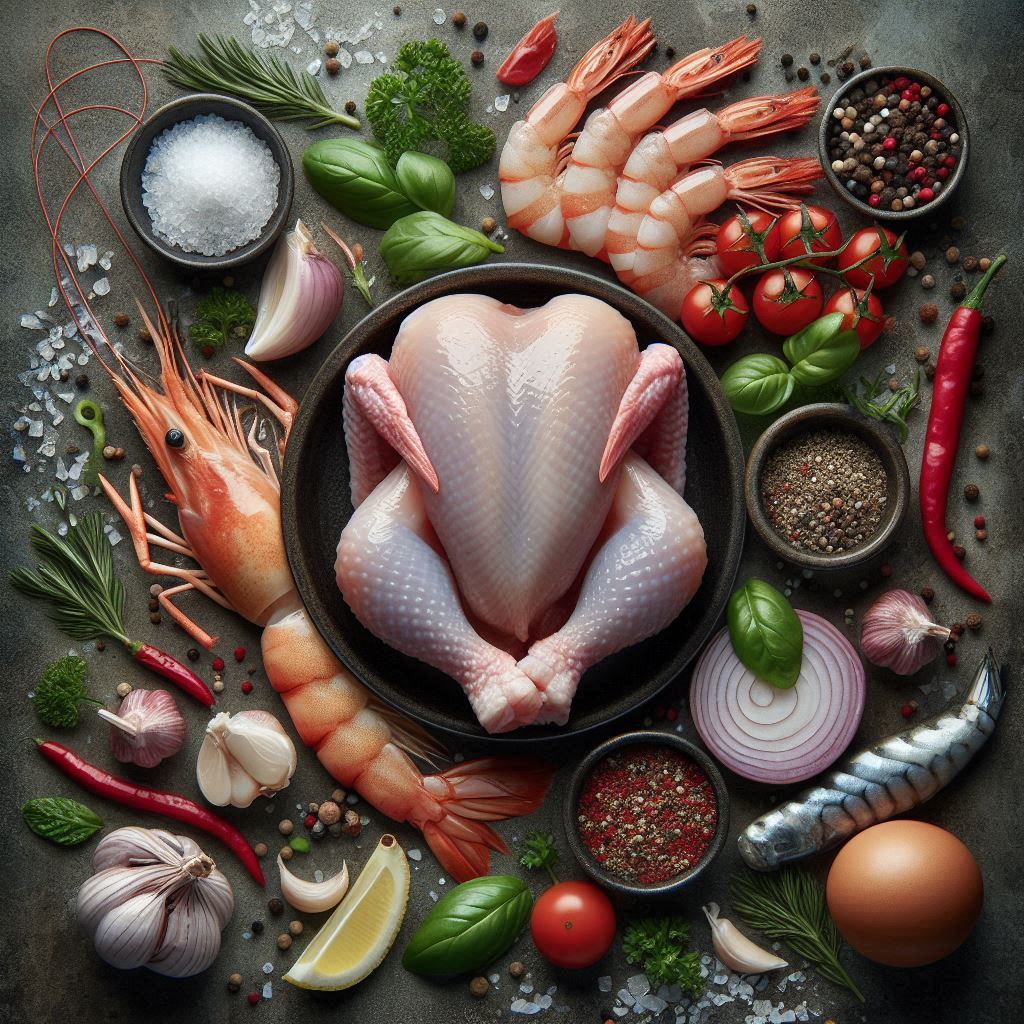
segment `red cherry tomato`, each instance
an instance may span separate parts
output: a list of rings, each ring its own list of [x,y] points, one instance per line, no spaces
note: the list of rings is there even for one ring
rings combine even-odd
[[[738,213],[721,224],[717,237],[717,257],[724,273],[729,277],[746,266],[758,266],[761,262],[749,230],[761,235],[766,262],[773,262],[779,258],[779,233],[777,220],[763,211],[743,211],[747,221],[746,226]]]
[[[875,342],[884,328],[885,316],[883,306],[874,293],[868,294],[864,290],[841,288],[831,296],[824,308],[824,314],[839,312],[844,314],[842,330],[855,328],[859,336],[861,348],[865,349]]]
[[[681,321],[688,334],[699,343],[710,346],[724,345],[733,340],[740,332],[748,319],[749,307],[746,299],[736,285],[729,289],[726,307],[719,312],[715,307],[717,292],[720,297],[726,285],[724,278],[698,283],[688,293],[683,302],[681,313]]]
[[[531,916],[531,933],[538,951],[553,965],[568,968],[584,968],[596,963],[610,948],[616,932],[616,921],[614,909],[607,895],[597,886],[588,882],[567,881],[554,885],[537,900]]]
[[[858,288],[866,288],[872,277],[874,278],[874,290],[890,287],[902,277],[908,265],[907,249],[895,233],[876,225],[862,229],[855,234],[837,261],[837,268],[847,272],[846,277],[849,283]],[[856,269],[848,269],[872,253],[877,253],[877,256]]]
[[[786,272],[782,269],[772,270],[761,276],[755,287],[753,295],[753,311],[758,322],[768,330],[776,334],[787,336],[797,332],[820,316],[823,303],[823,295],[821,286],[811,271],[792,267],[788,272],[793,288],[787,287]]]
[[[805,206],[809,222],[806,239],[802,233],[805,229],[801,209],[792,210],[783,215],[778,226],[781,259],[787,259],[808,253],[808,242],[812,253],[836,250],[842,243],[841,231],[835,213],[825,208],[814,206]],[[813,262],[822,265],[830,261],[818,259]]]

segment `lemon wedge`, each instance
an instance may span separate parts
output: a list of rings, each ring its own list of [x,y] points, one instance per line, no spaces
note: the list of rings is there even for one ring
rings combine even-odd
[[[334,991],[351,987],[364,979],[382,962],[394,942],[406,913],[410,880],[410,874],[406,855],[393,835],[385,834],[346,897],[327,920],[293,966],[284,976],[284,980],[298,987],[315,990]]]

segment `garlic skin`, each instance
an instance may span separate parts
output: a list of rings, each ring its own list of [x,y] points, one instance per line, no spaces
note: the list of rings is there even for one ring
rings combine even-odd
[[[93,940],[97,953],[108,963],[122,970],[141,966],[177,979],[200,973],[212,964],[220,949],[222,931],[234,911],[234,897],[229,882],[205,853],[188,837],[133,826],[115,830],[100,841],[93,859],[95,874],[82,885],[77,898],[77,917],[84,932]]]
[[[868,610],[863,617],[861,631],[861,652],[870,663],[887,668],[900,675],[910,675],[937,657],[952,631],[930,620],[927,607],[921,598],[904,590],[894,589],[881,596]]]
[[[715,902],[710,902],[702,908],[711,928],[714,951],[719,960],[732,970],[742,974],[758,974],[787,967],[788,963],[767,950],[760,947],[740,932],[730,920],[719,917],[719,907]]]
[[[340,310],[344,292],[344,278],[339,268],[316,248],[312,234],[300,219],[293,230],[285,234],[277,245],[263,277],[254,326],[244,351],[246,356],[258,362],[283,358],[305,349],[324,334]]]
[[[301,879],[290,871],[279,854],[277,861],[282,895],[289,905],[300,912],[315,913],[331,909],[339,904],[348,889],[349,883],[347,863],[343,863],[342,870],[329,878],[325,878],[322,882],[312,882]]]
[[[197,778],[202,795],[211,803],[218,806],[249,807],[258,796],[270,796],[287,786],[297,766],[297,753],[294,745],[276,718],[267,711],[251,710],[232,715],[225,712],[217,714],[208,725],[197,763]]]
[[[110,740],[111,750],[118,761],[148,768],[154,767],[164,759],[178,752],[184,743],[186,732],[186,723],[170,693],[162,690],[151,691],[134,689],[123,699],[117,714],[105,709],[99,709],[98,715],[112,725]]]

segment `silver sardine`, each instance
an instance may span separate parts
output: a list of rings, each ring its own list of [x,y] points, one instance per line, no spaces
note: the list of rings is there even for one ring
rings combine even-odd
[[[918,726],[888,738],[844,760],[796,798],[755,820],[737,839],[743,860],[753,869],[766,871],[836,846],[854,834],[923,803],[948,784],[979,751],[993,731],[1004,701],[1005,689],[992,653],[989,649],[962,706],[948,710]]]

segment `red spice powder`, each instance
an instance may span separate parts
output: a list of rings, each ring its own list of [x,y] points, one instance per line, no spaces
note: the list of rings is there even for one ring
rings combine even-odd
[[[595,860],[611,873],[633,883],[658,884],[681,874],[700,862],[717,830],[717,802],[714,789],[705,772],[695,761],[665,745],[637,745],[615,752],[599,763],[584,784],[577,808],[577,828],[583,842]]]

